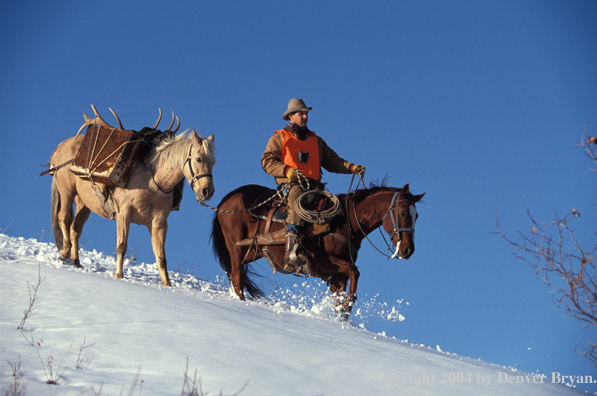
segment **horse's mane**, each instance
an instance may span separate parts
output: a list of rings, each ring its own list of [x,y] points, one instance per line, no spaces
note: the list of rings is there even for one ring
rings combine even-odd
[[[148,155],[148,159],[150,166],[154,169],[160,169],[169,165],[176,164],[180,157],[188,154],[189,148],[193,142],[192,136],[187,136],[188,130],[176,136],[173,135],[165,137],[158,145],[154,146]],[[203,150],[207,160],[214,164],[215,162],[215,147],[212,141],[202,137]]]
[[[361,202],[368,197],[373,195],[379,192],[386,191],[400,192],[403,188],[391,187],[387,186],[388,176],[386,176],[381,182],[377,181],[371,181],[368,188],[364,188],[360,190],[357,190],[349,194],[348,199],[352,201],[356,204]],[[414,200],[414,195],[408,191],[406,194],[406,199],[410,200]],[[341,202],[345,202],[347,194],[339,194],[338,196]],[[422,200],[418,201],[422,203]]]

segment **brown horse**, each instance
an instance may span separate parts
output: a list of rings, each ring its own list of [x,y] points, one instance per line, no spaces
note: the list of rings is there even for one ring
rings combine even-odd
[[[357,254],[363,240],[370,233],[381,226],[390,235],[390,239],[396,251],[392,257],[409,259],[415,251],[414,238],[414,226],[418,216],[415,205],[426,194],[412,195],[407,184],[401,189],[397,188],[374,186],[351,193],[337,196],[344,205],[342,210],[330,221],[330,233],[303,239],[303,245],[307,251],[311,275],[325,280],[334,297],[338,315],[345,318],[349,315],[356,298],[359,271],[356,265]],[[266,194],[269,188],[256,185],[245,185],[233,191],[223,198],[214,217],[211,237],[213,242],[213,250],[221,266],[227,273],[232,289],[243,301],[245,288],[253,297],[262,297],[263,293],[249,277],[250,273],[246,265],[264,256],[262,247],[254,244],[250,246],[239,246],[235,242],[264,233],[265,222],[257,220],[246,210],[259,204],[258,200]],[[283,263],[284,245],[267,246],[267,252],[274,260],[276,264]],[[272,233],[282,228],[284,224],[276,223],[271,225]],[[350,286],[346,294],[347,285],[350,280]]]
[[[186,132],[176,136],[172,133],[160,143],[153,147],[145,159],[137,164],[124,188],[116,187],[111,195],[117,224],[117,242],[116,246],[117,264],[115,277],[122,278],[124,256],[127,250],[127,242],[130,223],[145,225],[151,234],[152,245],[163,286],[171,286],[167,270],[167,263],[165,253],[165,241],[167,230],[167,219],[173,205],[173,197],[172,190],[185,178],[189,181],[198,201],[207,201],[214,195],[214,188],[211,172],[215,162],[214,151],[214,136],[202,138],[193,131],[189,137]],[[69,166],[59,166],[73,159],[81,146],[82,138],[73,137],[61,143],[52,155],[50,172],[53,176],[52,191],[52,229],[61,260],[66,260],[70,257],[76,266],[80,268],[78,240],[91,211],[108,219],[113,218],[106,211],[93,189],[99,188],[90,181],[79,178],[69,171]],[[107,125],[96,112],[96,119],[91,120],[86,117],[87,125],[96,124]],[[73,201],[76,205],[76,211],[73,218]],[[160,119],[152,129],[156,129]]]

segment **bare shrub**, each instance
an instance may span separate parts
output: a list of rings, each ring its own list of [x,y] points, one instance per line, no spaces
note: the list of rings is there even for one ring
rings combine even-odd
[[[59,385],[59,380],[62,375],[66,369],[66,367],[62,367],[60,362],[56,367],[54,364],[54,359],[52,355],[48,356],[45,363],[39,351],[39,348],[37,348],[37,352],[41,362],[42,366],[46,379],[46,383],[49,385]]]
[[[34,305],[37,300],[37,293],[39,288],[46,277],[41,278],[41,263],[38,267],[38,278],[36,286],[32,288],[28,280],[27,282],[29,294],[29,303],[28,307],[24,312],[24,316],[19,325],[16,329],[22,330],[25,324],[26,320],[34,314],[35,309]],[[33,288],[33,294],[31,293]]]
[[[187,356],[186,364],[186,368],[184,373],[183,388],[182,386],[181,396],[207,396],[209,392],[204,393],[202,389],[201,383],[201,379],[197,377],[197,370],[195,370],[192,380],[188,375],[188,358]],[[246,388],[249,382],[248,381],[241,387],[242,388],[231,396],[236,396],[240,395],[242,391]],[[223,395],[222,391],[220,391],[219,396]]]
[[[570,226],[572,219],[579,221],[580,215],[578,210],[574,209],[568,214],[560,219],[556,213],[554,220],[548,223],[540,223],[533,218],[528,210],[527,214],[532,224],[530,235],[518,231],[518,239],[514,241],[505,236],[500,230],[498,221],[497,231],[506,241],[516,248],[512,253],[518,258],[530,264],[536,276],[547,284],[551,290],[555,305],[564,309],[566,315],[575,318],[584,323],[588,327],[597,325],[597,272],[594,257],[597,250],[597,243],[587,250],[582,248]],[[577,146],[584,148],[587,156],[597,163],[597,138],[588,136],[588,126]],[[597,345],[589,340],[589,349],[578,352],[597,365]]]
[[[23,333],[22,331],[21,334],[22,335],[29,345],[34,346],[35,344],[35,342],[33,338],[33,335],[31,335],[31,340],[28,339]]]
[[[94,357],[90,357],[83,353],[84,350],[91,347],[95,345],[96,344],[85,345],[86,343],[86,337],[84,337],[84,340],[82,344],[79,344],[79,350],[75,366],[76,369],[79,370],[83,369],[83,370],[88,368]],[[69,353],[71,353],[72,347],[72,343],[71,341],[71,346],[69,350]]]
[[[22,381],[23,375],[20,371],[21,363],[20,354],[17,362],[13,363],[7,360],[9,365],[11,368],[13,380],[6,389],[4,395],[7,396],[25,396],[26,387]]]

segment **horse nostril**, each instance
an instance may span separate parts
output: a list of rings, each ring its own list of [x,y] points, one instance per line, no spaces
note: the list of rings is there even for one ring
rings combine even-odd
[[[404,258],[408,259],[412,254],[411,248],[409,246],[406,250],[405,248],[404,257]]]
[[[202,193],[203,197],[207,197],[209,196],[209,192],[210,192],[209,188],[203,188]]]

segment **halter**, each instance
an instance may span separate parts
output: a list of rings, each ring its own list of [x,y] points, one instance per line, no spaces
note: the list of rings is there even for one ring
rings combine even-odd
[[[191,155],[193,145],[191,144],[190,149],[189,147],[189,152],[185,161],[183,164],[183,169],[185,164],[188,162],[189,166],[189,171],[192,179],[190,183],[192,189],[193,188],[194,190],[194,183],[200,179],[204,177],[211,177],[213,180],[213,174],[209,173],[198,175],[195,174],[192,168],[191,163],[192,158]]]

